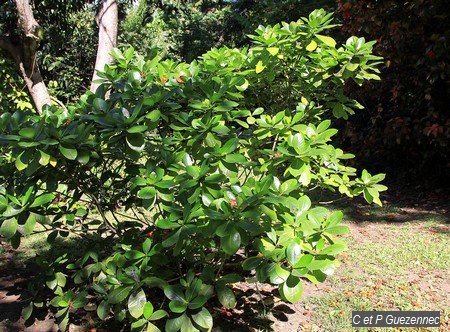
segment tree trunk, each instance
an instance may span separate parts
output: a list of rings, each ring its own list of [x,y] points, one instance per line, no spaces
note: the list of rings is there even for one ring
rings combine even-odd
[[[111,64],[112,62],[111,50],[117,45],[118,23],[118,6],[116,0],[104,0],[101,8],[97,16],[97,23],[99,27],[99,38],[95,68],[90,89],[94,94],[99,85],[99,84],[94,81],[99,78],[97,71],[103,70],[106,64]]]
[[[31,6],[28,0],[15,0],[17,12],[19,17],[18,26],[21,32],[21,44],[18,48],[11,44],[5,48],[10,52],[18,67],[22,76],[26,83],[28,89],[38,113],[41,114],[43,106],[52,104],[50,96],[39,69],[37,59],[37,52],[43,33],[42,29],[34,18]]]

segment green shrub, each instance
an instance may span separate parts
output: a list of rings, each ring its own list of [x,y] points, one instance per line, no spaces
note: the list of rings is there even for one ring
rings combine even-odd
[[[361,106],[343,94],[344,80],[352,79],[359,83],[367,79],[377,79],[376,58],[370,54],[373,43],[354,37],[338,48],[332,38],[321,33],[331,26],[331,15],[320,9],[301,21],[259,28],[253,37],[254,46],[248,49],[215,49],[189,64],[154,58],[146,61],[135,54],[133,49],[112,52],[117,64],[104,68],[101,85],[95,94],[88,93],[67,111],[51,107],[40,117],[29,113],[2,114],[0,118],[1,142],[0,233],[16,246],[40,224],[48,233],[49,240],[72,233],[79,236],[96,233],[104,239],[105,248],[84,253],[69,253],[52,262],[39,261],[47,271],[43,281],[56,296],[45,304],[56,307],[61,329],[65,330],[71,310],[95,306],[100,320],[113,316],[120,321],[129,321],[133,330],[199,331],[212,329],[211,301],[217,299],[225,308],[234,308],[236,301],[231,285],[247,277],[277,285],[282,298],[293,303],[302,297],[302,278],[321,283],[338,266],[336,255],[347,247],[337,236],[349,230],[341,222],[342,212],[330,213],[307,196],[315,187],[335,191],[351,197],[362,194],[367,201],[381,204],[378,193],[386,188],[379,184],[384,175],[371,176],[366,170],[358,179],[355,169],[345,166],[345,160],[354,157],[329,144],[337,130],[331,128],[330,116],[345,117]],[[36,298],[24,311],[25,318],[29,317],[34,304],[42,305]]]

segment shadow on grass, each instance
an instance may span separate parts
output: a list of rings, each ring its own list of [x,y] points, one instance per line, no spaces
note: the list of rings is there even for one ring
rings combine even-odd
[[[255,290],[250,288],[242,292],[240,290],[237,295],[238,299],[236,307],[233,311],[220,309],[218,317],[215,318],[215,324],[219,329],[216,331],[229,332],[237,331],[242,332],[255,331],[273,331],[272,325],[273,321],[269,318],[268,313],[270,312],[278,319],[285,321],[289,320],[280,308],[276,310],[274,304],[265,305],[260,299],[261,296],[269,298],[275,294],[269,291],[261,291],[258,295]]]
[[[92,234],[83,238],[67,237],[57,237],[52,244],[47,243],[46,237],[34,235],[24,238],[20,248],[15,250],[8,245],[3,244],[4,251],[0,256],[0,331],[25,331],[29,332],[56,331],[57,327],[53,318],[53,314],[46,308],[35,308],[30,318],[25,322],[21,316],[22,309],[29,304],[29,295],[33,288],[38,288],[42,301],[50,300],[53,294],[44,284],[44,280],[37,279],[47,271],[37,263],[37,256],[50,263],[51,263],[67,252],[71,261],[81,258],[90,249],[101,253],[106,251],[112,245],[96,234]],[[34,284],[37,280],[41,280],[42,285]],[[80,322],[84,317],[75,317]]]
[[[450,222],[449,203],[443,197],[435,198],[435,201],[431,202],[424,201],[424,204],[417,204],[415,198],[409,201],[404,197],[400,200],[394,195],[385,194],[380,196],[383,203],[382,207],[372,204],[367,203],[362,197],[349,198],[342,199],[342,196],[328,193],[324,195],[316,194],[314,201],[326,202],[325,206],[333,210],[343,210],[345,220],[354,222],[362,226],[374,223],[382,223],[399,224],[411,222],[433,222],[438,225],[433,227],[435,232],[449,233],[449,230],[447,226]]]

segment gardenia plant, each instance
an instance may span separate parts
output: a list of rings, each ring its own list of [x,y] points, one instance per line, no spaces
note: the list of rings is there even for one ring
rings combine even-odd
[[[363,106],[343,94],[345,81],[351,79],[361,85],[364,80],[377,79],[379,58],[371,54],[373,43],[353,36],[342,46],[323,32],[333,26],[331,15],[320,9],[299,21],[258,28],[252,38],[252,47],[240,49],[221,48],[212,50],[191,63],[141,58],[130,48],[124,51],[114,49],[115,64],[104,68],[101,84],[95,94],[87,93],[68,109],[48,106],[41,116],[28,112],[3,113],[0,117],[0,233],[17,248],[22,237],[37,232],[48,235],[48,241],[71,234],[85,239],[100,238],[104,246],[81,253],[66,253],[51,263],[39,257],[38,262],[46,269],[32,295],[31,302],[23,311],[24,318],[29,318],[34,306],[54,306],[61,330],[65,330],[73,309],[95,310],[100,319],[114,318],[131,324],[132,331],[207,331],[212,328],[214,311],[218,301],[225,309],[236,306],[233,284],[244,280],[270,283],[277,286],[282,300],[297,302],[303,294],[302,279],[320,283],[338,267],[336,256],[347,247],[338,237],[349,229],[341,223],[343,212],[330,212],[310,197],[314,191],[326,189],[351,197],[362,194],[369,203],[381,204],[378,192],[385,190],[382,174],[373,176],[364,170],[358,178],[356,170],[344,163],[353,156],[332,145],[331,141],[337,130],[332,128],[332,118],[346,118]],[[39,298],[38,288],[44,284],[55,294],[52,299]]]

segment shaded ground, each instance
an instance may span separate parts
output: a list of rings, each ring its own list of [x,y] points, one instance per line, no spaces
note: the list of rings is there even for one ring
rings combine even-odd
[[[382,208],[369,207],[354,201],[350,206],[347,202],[341,206],[333,205],[333,208],[343,208],[352,233],[345,236],[350,249],[339,256],[342,264],[333,276],[323,284],[315,285],[305,282],[305,293],[301,302],[294,305],[281,302],[277,296],[276,291],[269,285],[242,283],[236,286],[240,300],[236,309],[227,311],[215,308],[216,331],[351,331],[350,316],[352,310],[440,310],[442,326],[439,330],[446,331],[450,329],[450,242],[449,211],[445,201],[439,195],[429,203],[419,204],[411,200],[400,205],[387,204]],[[20,264],[29,256],[31,248],[24,247],[21,252],[0,254],[0,331],[57,331],[50,312],[39,312],[34,322],[25,322],[19,317],[22,306],[20,295],[23,288],[30,276],[30,271]],[[18,265],[11,269],[12,263],[19,261]],[[70,331],[77,331],[76,326],[71,326]],[[387,196],[388,200],[397,198]],[[265,300],[261,300],[264,294]]]

